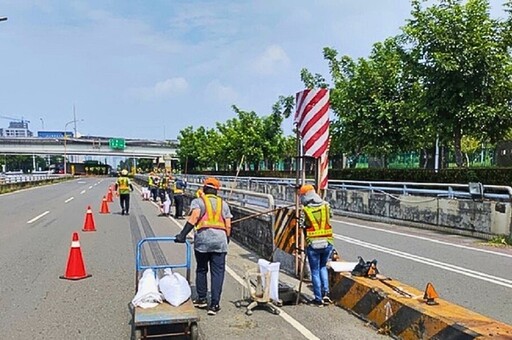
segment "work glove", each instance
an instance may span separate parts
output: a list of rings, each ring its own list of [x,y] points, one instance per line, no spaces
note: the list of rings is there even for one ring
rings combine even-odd
[[[181,232],[175,236],[175,243],[184,243],[187,235],[188,235],[188,233],[194,229],[194,225],[193,225],[189,222],[187,222]]]
[[[181,233],[176,235],[175,234],[175,238],[174,242],[177,243],[185,243],[185,238],[187,237],[182,236]]]

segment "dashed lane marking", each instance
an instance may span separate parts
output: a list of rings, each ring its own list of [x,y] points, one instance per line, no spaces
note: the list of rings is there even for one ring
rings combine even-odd
[[[83,190],[79,193],[82,194],[83,194],[87,191],[85,190]]]
[[[46,211],[41,214],[28,221],[27,220],[27,224],[30,224],[34,222],[48,214],[51,211]]]
[[[66,201],[65,199],[65,203],[67,203],[73,200],[74,198],[75,197],[72,197],[68,198]]]
[[[93,187],[94,186],[89,186],[88,189],[92,189]],[[96,185],[96,184],[95,183],[95,185]]]

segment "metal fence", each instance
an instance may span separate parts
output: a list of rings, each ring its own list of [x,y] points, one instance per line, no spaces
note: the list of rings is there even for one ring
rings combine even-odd
[[[62,175],[53,174],[49,174],[45,173],[46,174],[0,174],[0,185],[12,184],[19,183],[24,183],[33,182],[44,181],[57,178],[62,177]]]
[[[479,183],[458,184],[442,183],[389,182],[369,181],[339,180],[329,180],[328,189],[337,190],[350,190],[376,192],[391,194],[433,197],[458,198],[475,198],[488,199],[508,202],[512,200],[512,188],[508,186],[487,185]],[[296,185],[296,178],[277,178],[267,177],[265,178],[255,177],[216,176],[226,187],[234,187],[246,190],[251,190],[256,187],[262,187],[256,184],[263,184],[281,186],[292,188]],[[201,183],[205,177],[204,175],[186,175],[189,182]],[[313,184],[313,182],[307,180],[306,183]]]

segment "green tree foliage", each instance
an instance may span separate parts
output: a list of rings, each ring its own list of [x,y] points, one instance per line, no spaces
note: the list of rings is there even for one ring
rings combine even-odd
[[[512,110],[509,102],[512,97],[511,75],[512,59],[508,49],[510,45],[510,18],[506,23],[490,18],[488,0],[439,0],[437,4],[425,8],[426,0],[412,0],[412,18],[403,29],[410,52],[415,59],[415,71],[424,86],[425,94],[423,104],[425,109],[432,117],[441,137],[445,136],[453,141],[458,167],[463,165],[461,142],[464,134],[480,139],[493,141],[500,140],[512,123]]]
[[[348,56],[338,57],[338,52],[331,48],[324,48],[324,57],[329,63],[330,71],[334,84],[331,94],[331,107],[337,118],[332,124],[333,139],[332,144],[334,150],[344,152],[355,157],[362,153],[372,156],[387,156],[400,151],[409,150],[417,143],[417,134],[415,128],[421,125],[423,129],[421,135],[428,133],[425,129],[425,117],[421,115],[417,105],[417,98],[421,96],[421,88],[406,66],[406,58],[397,38],[390,38],[383,42],[375,44],[369,57],[354,60]]]

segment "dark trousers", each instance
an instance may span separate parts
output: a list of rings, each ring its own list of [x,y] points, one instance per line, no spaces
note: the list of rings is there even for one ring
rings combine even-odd
[[[130,195],[129,193],[127,194],[120,194],[119,196],[120,200],[120,204],[123,212],[127,213],[129,212],[130,204]]]
[[[174,195],[175,211],[175,218],[182,217],[183,215],[183,195],[181,194],[177,194],[179,195]]]
[[[158,188],[154,187],[151,187],[150,191],[151,193],[151,197],[152,195],[153,201],[157,202],[155,201],[157,201],[158,193]]]
[[[215,306],[220,304],[222,290],[224,278],[226,253],[202,253],[195,250],[196,263],[196,288],[199,299],[206,299],[208,290],[207,279],[207,274],[210,267],[211,295],[211,299],[210,306]]]

